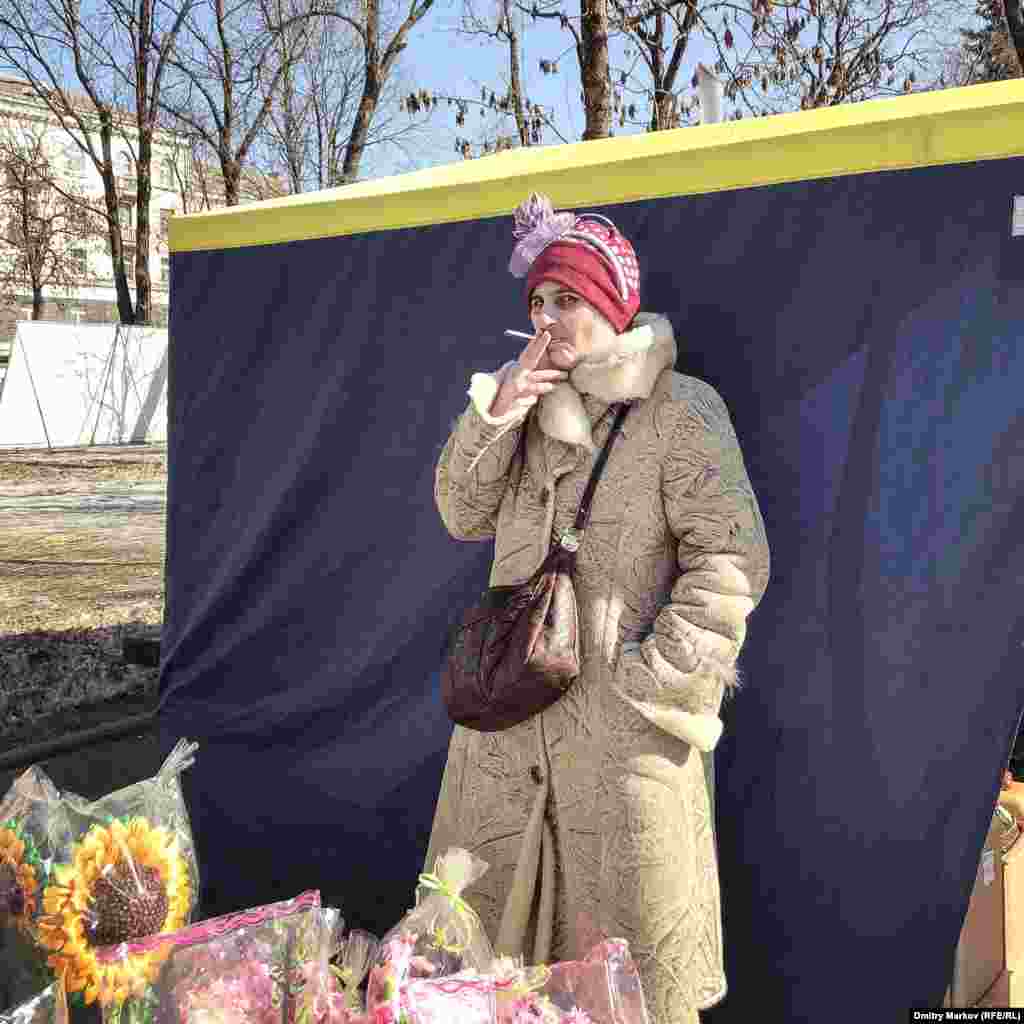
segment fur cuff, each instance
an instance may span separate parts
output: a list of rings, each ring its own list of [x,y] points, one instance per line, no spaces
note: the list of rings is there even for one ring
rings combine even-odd
[[[489,410],[509,369],[513,366],[513,362],[508,362],[494,373],[473,373],[468,394],[477,413],[484,422],[493,426],[502,426],[512,424],[525,417],[529,409],[513,409],[501,417],[490,416]]]
[[[675,708],[670,708],[625,698],[643,717],[659,728],[705,753],[714,750],[723,732],[723,723],[718,716],[711,714],[698,714]]]
[[[655,726],[704,752],[714,750],[724,729],[717,711],[721,692],[712,692],[720,682],[719,672],[712,670],[709,675],[706,665],[697,673],[682,673],[659,657],[660,667],[669,671],[662,677],[645,659],[649,639],[642,643],[631,642],[624,644],[620,653],[613,689],[622,700]]]

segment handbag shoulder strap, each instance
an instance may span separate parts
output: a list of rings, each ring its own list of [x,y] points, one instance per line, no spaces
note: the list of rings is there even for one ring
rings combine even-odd
[[[610,454],[611,448],[631,408],[630,403],[624,403],[620,406],[604,446],[596,460],[582,498],[572,527],[564,532],[559,545],[569,551],[577,550],[589,520],[593,496]]]

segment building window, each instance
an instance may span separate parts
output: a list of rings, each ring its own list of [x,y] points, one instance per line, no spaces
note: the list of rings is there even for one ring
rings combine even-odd
[[[165,285],[169,285],[170,276],[169,257],[161,257],[161,282]]]
[[[88,264],[87,257],[87,251],[83,248],[75,248],[70,251],[70,267],[74,276],[78,278],[86,277]]]
[[[85,173],[85,154],[74,144],[65,147],[64,151],[66,171],[69,177],[73,179],[81,179]]]
[[[123,228],[131,228],[133,225],[133,204],[128,201],[122,200],[119,203],[119,219],[120,223]]]
[[[161,162],[161,184],[166,188],[173,188],[174,184],[174,163],[169,157]]]
[[[135,247],[126,245],[123,249],[125,271],[128,276],[133,275],[135,270],[136,252]]]

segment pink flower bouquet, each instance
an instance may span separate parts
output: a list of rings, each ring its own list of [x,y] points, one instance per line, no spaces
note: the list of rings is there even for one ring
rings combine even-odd
[[[328,962],[342,925],[337,911],[321,909],[319,893],[311,890],[295,899],[213,919],[174,932],[97,950],[104,1024],[324,1024],[348,1019],[342,1012],[343,993],[331,983]]]
[[[444,978],[410,978],[406,969],[408,957],[395,956],[392,961],[397,966],[386,992],[388,999],[377,999],[375,991],[369,1007],[372,1024],[649,1024],[639,977],[625,940],[611,939],[600,943],[585,959],[527,968],[497,961],[489,972],[466,971]],[[405,981],[395,981],[406,968]]]

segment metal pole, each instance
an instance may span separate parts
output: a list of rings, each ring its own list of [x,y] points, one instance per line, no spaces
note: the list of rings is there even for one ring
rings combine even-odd
[[[115,335],[112,344],[104,381],[99,398],[97,416],[89,444],[91,445],[95,444],[95,438],[99,422],[103,409],[103,400],[105,396],[107,388],[107,382],[112,374],[113,366],[120,327],[120,323],[115,326]]]
[[[45,418],[34,381],[25,349],[23,340],[21,344],[22,354],[26,364],[26,369],[28,373],[34,396],[47,442],[47,446],[50,451],[53,448],[46,424]]]

